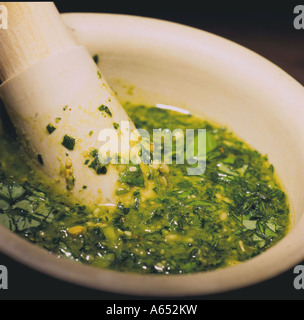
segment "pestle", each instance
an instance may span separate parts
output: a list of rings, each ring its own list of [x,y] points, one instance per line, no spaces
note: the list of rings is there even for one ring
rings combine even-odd
[[[102,165],[99,160],[101,142],[97,140],[102,129],[116,129],[120,141],[122,133],[119,125],[127,120],[131,130],[135,128],[125,111],[90,55],[85,48],[77,44],[61,20],[60,15],[53,2],[1,2],[8,8],[8,30],[0,30],[0,94],[10,118],[15,127],[21,146],[36,169],[58,193],[66,195],[71,201],[91,206],[102,205],[115,206],[119,199],[115,192],[119,185],[122,172],[129,167],[114,164]],[[153,181],[147,181],[146,177],[152,169],[146,165],[131,167],[131,171],[139,170],[146,182],[145,186],[140,188],[147,198],[155,187]],[[128,184],[128,188],[139,187]]]

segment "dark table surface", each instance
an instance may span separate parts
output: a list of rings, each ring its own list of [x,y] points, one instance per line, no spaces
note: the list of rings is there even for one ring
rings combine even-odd
[[[61,2],[55,2],[61,12],[92,12],[97,11],[133,14],[154,17],[173,21],[189,25],[206,30],[232,40],[260,54],[279,66],[304,85],[304,30],[295,30],[293,26],[294,13],[291,3],[287,6],[275,8],[261,5],[241,11],[238,7],[229,7],[225,6],[218,10],[214,7],[199,11],[193,9],[189,11],[180,9],[158,11],[152,8],[135,10],[123,8],[119,10],[113,7],[108,7],[101,9],[89,2],[81,5],[65,5]],[[103,300],[114,299],[136,299],[138,297],[124,296],[93,290],[61,281],[45,275],[24,266],[0,253],[0,265],[5,265],[9,272],[9,290],[0,290],[0,300],[7,299],[99,299]],[[214,299],[304,299],[304,290],[295,290],[293,284],[295,276],[292,269],[277,277],[256,285],[230,292],[209,296],[186,298],[203,300]]]

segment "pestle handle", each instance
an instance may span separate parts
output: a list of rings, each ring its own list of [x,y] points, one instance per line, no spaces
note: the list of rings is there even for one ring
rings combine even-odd
[[[53,2],[0,2],[0,4],[6,6],[8,13],[8,29],[4,30],[0,30],[0,81],[3,82],[20,73],[36,63],[50,56],[67,49],[76,45],[73,39],[62,21],[59,13]]]
[[[28,156],[28,163],[41,174],[56,192],[66,196],[68,201],[84,204],[92,208],[101,205],[116,205],[119,201],[116,191],[120,176],[119,167],[113,164],[103,165],[95,153],[102,147],[98,136],[102,129],[114,129],[113,124],[130,123],[130,128],[134,127],[115,94],[106,81],[86,48],[76,43],[63,23],[54,3],[32,2],[0,2],[8,10],[8,30],[0,29],[0,80],[4,83],[0,84],[0,97],[15,128],[23,150]],[[121,138],[121,129],[114,132]],[[56,130],[48,131],[49,126]],[[107,114],[101,107],[107,108]]]
[[[131,130],[135,128],[115,94],[106,81],[86,48],[75,42],[62,22],[58,11],[53,3],[37,3],[33,2],[17,3],[0,2],[8,8],[8,30],[0,30],[0,80],[4,83],[0,84],[0,97],[16,130],[22,148],[27,154],[30,165],[46,178],[50,185],[57,193],[66,195],[68,200],[75,203],[81,203],[93,209],[100,205],[114,206],[122,199],[115,192],[122,183],[120,179],[122,171],[128,169],[114,164],[102,163],[96,151],[100,150],[102,145],[99,133],[104,129],[115,131],[118,141],[122,141],[123,135],[121,128],[123,123],[128,123]],[[146,198],[153,193],[154,183],[147,180],[150,168],[142,165],[139,173],[146,179],[146,185],[141,189]],[[125,151],[129,152],[130,144],[125,143]],[[113,124],[120,124],[115,130]],[[104,151],[101,151],[103,156],[108,154]],[[53,130],[49,131],[50,126]]]

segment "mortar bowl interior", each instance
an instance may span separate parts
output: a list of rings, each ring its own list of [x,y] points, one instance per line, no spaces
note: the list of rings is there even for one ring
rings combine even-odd
[[[302,169],[304,161],[304,128],[301,122],[304,117],[304,109],[301,104],[304,99],[304,88],[283,71],[262,57],[230,41],[200,30],[165,21],[131,16],[104,14],[63,14],[64,21],[78,42],[86,47],[92,56],[98,54],[100,67],[103,74],[122,102],[127,101],[137,104],[153,105],[158,104],[170,105],[186,109],[195,115],[213,120],[232,129],[235,133],[263,154],[267,154],[275,168],[289,199],[293,218],[292,228],[288,235],[275,246],[255,258],[232,267],[215,271],[185,275],[164,276],[156,275],[139,275],[99,269],[58,258],[31,244],[0,226],[0,250],[23,263],[57,278],[84,286],[106,291],[143,296],[183,296],[211,294],[227,291],[251,285],[273,277],[287,270],[301,261],[304,257],[304,251],[301,244],[304,240],[304,197],[303,192],[304,170]]]

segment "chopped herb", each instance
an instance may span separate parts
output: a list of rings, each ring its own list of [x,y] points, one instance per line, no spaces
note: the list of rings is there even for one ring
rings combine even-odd
[[[120,188],[116,190],[116,194],[117,196],[125,194],[130,192],[130,190],[122,188]]]
[[[99,70],[98,69],[97,74],[98,79],[101,79],[102,77],[102,76]]]
[[[103,105],[102,105],[98,107],[98,110],[102,112],[104,112],[110,116],[111,118],[112,116],[112,114],[110,110],[107,106]]]
[[[63,111],[66,111],[68,107],[68,105],[67,105],[63,107]]]
[[[138,211],[139,210],[140,200],[140,193],[139,191],[135,191],[133,194],[134,200],[134,209]]]
[[[122,211],[124,215],[125,215],[129,214],[130,210],[130,208],[126,208],[120,201],[117,206],[118,209]]]
[[[99,56],[97,54],[93,56],[93,59],[96,64],[98,64],[99,60]]]
[[[243,225],[246,229],[251,230],[255,230],[257,226],[257,222],[256,220],[250,221],[252,220],[243,220]]]
[[[76,139],[75,141],[75,139],[67,135],[65,135],[62,142],[62,145],[69,150],[74,150],[75,144]]]
[[[115,122],[113,124],[114,129],[117,130],[119,128],[119,124]]]
[[[105,174],[107,173],[107,169],[105,165],[103,165],[99,159],[99,152],[97,149],[93,149],[90,153],[90,157],[94,158],[93,159],[93,160],[89,166],[89,168],[91,168],[95,170],[98,175]],[[87,165],[90,161],[91,160],[87,159],[86,160],[84,164]]]
[[[99,175],[102,174],[106,174],[107,172],[107,168],[104,166],[100,166],[96,169],[96,173]]]
[[[103,165],[101,163],[97,155],[89,166],[89,168],[91,168],[95,170],[98,175],[105,174],[107,173],[107,168]]]
[[[43,159],[41,154],[38,154],[37,156],[38,162],[42,165],[44,165]]]
[[[144,187],[145,183],[144,184],[144,179],[143,174],[141,170],[139,165],[135,165],[131,167],[136,167],[137,170],[133,171],[130,171],[128,166],[125,171],[123,171],[120,175],[119,181],[128,184],[129,186],[133,186]]]
[[[58,124],[61,120],[60,116],[59,118],[58,116],[55,120],[56,123]]]
[[[56,130],[56,126],[55,128],[51,123],[47,125],[47,130],[49,134],[51,134]]]
[[[85,185],[83,185],[82,189],[87,189],[87,186]]]
[[[92,136],[93,135],[93,131],[90,131],[89,134],[89,136]]]
[[[90,153],[90,156],[94,157],[94,158],[98,156],[98,150],[97,149],[93,149]]]
[[[217,143],[215,138],[211,133],[210,135],[207,131],[206,140],[206,150],[207,154],[209,153],[217,147]]]

